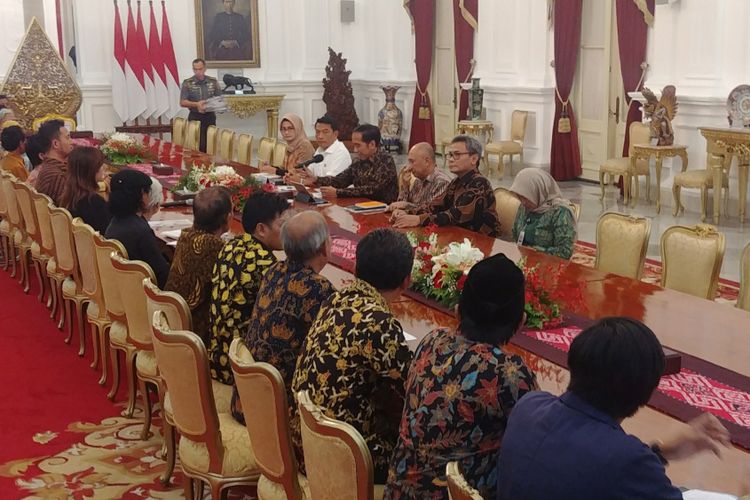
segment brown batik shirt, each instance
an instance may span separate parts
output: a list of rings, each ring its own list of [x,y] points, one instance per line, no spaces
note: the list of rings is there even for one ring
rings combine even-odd
[[[365,160],[357,160],[336,176],[318,177],[317,182],[319,186],[331,186],[336,188],[337,197],[362,197],[386,203],[391,203],[397,200],[398,192],[398,181],[396,168],[392,157],[385,151],[379,150],[373,157]]]
[[[494,237],[498,236],[500,232],[500,226],[496,210],[496,200],[490,183],[476,168],[455,179],[449,184],[443,196],[433,200],[428,209],[420,214],[420,221],[422,225],[434,224],[440,226],[446,226],[453,225]]]
[[[424,179],[420,179],[415,176],[414,181],[399,192],[398,201],[403,201],[407,203],[405,210],[407,213],[414,214],[427,211],[432,201],[442,195],[446,190],[453,178],[447,173],[437,168],[433,172]]]

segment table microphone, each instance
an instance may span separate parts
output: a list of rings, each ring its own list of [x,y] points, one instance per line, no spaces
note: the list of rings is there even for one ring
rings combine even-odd
[[[306,161],[298,163],[295,168],[303,168],[315,163],[319,163],[323,161],[325,157],[321,154],[317,154],[310,159]]]
[[[169,201],[164,202],[160,205],[163,207],[186,206],[191,206],[194,204],[194,200],[191,198],[188,199]]]

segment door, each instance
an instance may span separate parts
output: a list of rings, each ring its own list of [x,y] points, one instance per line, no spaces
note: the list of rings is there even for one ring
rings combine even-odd
[[[432,72],[429,88],[434,116],[435,128],[435,139],[439,152],[441,142],[454,136],[456,131],[457,81],[457,76],[455,64],[453,14],[453,0],[436,0],[436,9],[435,43]]]
[[[580,52],[573,95],[573,102],[577,115],[583,179],[598,180],[599,166],[609,158],[620,157],[624,138],[625,102],[619,63],[614,1],[590,0],[583,0]]]

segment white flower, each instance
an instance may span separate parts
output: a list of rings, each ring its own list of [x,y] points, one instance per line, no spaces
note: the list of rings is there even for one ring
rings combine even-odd
[[[225,165],[218,165],[213,170],[214,175],[218,178],[227,177],[232,177],[237,175],[235,170],[231,166]]]
[[[135,144],[135,139],[128,134],[119,132],[114,132],[109,138],[109,140],[126,144]]]
[[[476,263],[484,258],[484,254],[477,248],[472,245],[467,237],[460,243],[454,242],[449,244],[445,252],[441,255],[439,260],[446,265],[464,271],[471,268]]]

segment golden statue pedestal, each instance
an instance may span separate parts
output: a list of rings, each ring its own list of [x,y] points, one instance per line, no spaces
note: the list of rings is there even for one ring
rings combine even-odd
[[[285,95],[247,94],[224,94],[223,96],[228,108],[233,114],[242,119],[248,118],[262,110],[266,110],[267,120],[267,136],[274,139],[277,135],[278,129],[278,120],[279,108]]]
[[[748,168],[750,164],[750,129],[699,127],[701,134],[706,138],[708,161],[712,168],[714,186],[721,186],[725,167],[728,175],[731,164],[732,156],[737,156],[739,173],[739,213],[740,223],[744,222],[746,203],[748,175]],[[713,195],[714,224],[718,224],[720,219],[721,189],[714,188]],[[723,161],[712,161],[712,156],[723,158]]]

